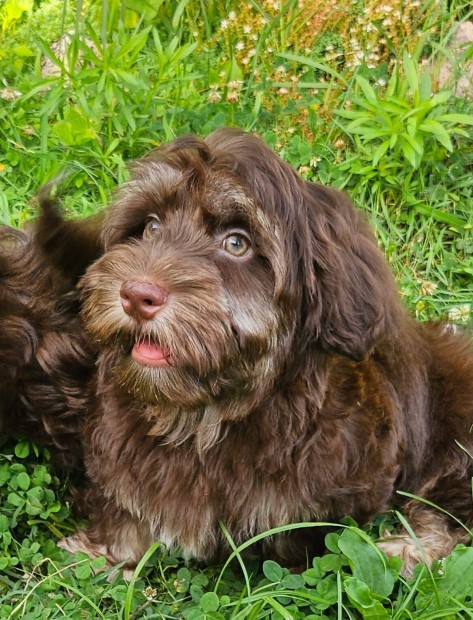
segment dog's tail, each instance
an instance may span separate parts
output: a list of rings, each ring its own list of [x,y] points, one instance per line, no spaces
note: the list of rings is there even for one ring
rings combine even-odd
[[[58,199],[52,195],[53,184],[48,184],[38,192],[37,197],[40,208],[40,214],[35,226],[34,236],[36,245],[43,253],[48,263],[57,270],[63,280],[73,286],[86,270],[89,265],[99,258],[103,251],[101,239],[101,232],[103,216],[99,214],[80,219],[67,220],[64,216],[63,210]]]

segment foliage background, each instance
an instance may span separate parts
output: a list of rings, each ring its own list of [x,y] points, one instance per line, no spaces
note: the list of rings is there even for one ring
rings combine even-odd
[[[345,189],[373,221],[380,243],[398,279],[405,302],[420,320],[440,316],[459,323],[472,323],[473,241],[472,108],[473,86],[459,89],[459,80],[472,75],[473,46],[453,43],[458,24],[472,19],[471,5],[459,0],[349,0],[249,0],[128,0],[0,0],[0,221],[21,227],[34,216],[34,193],[48,180],[65,173],[65,207],[71,216],[91,214],[108,202],[115,187],[127,177],[127,162],[159,144],[185,132],[207,133],[229,123],[258,133],[306,178]],[[462,547],[429,571],[423,566],[409,583],[399,577],[399,562],[385,560],[370,541],[394,524],[395,515],[381,516],[366,535],[350,523],[327,537],[328,554],[309,563],[306,571],[298,576],[271,562],[242,561],[237,551],[229,567],[184,567],[179,557],[154,545],[130,584],[113,574],[109,582],[85,556],[71,558],[56,548],[55,541],[76,527],[63,496],[67,483],[52,472],[48,454],[25,442],[2,439],[0,451],[0,618],[310,618],[473,618],[473,551]],[[448,63],[450,82],[441,73]]]

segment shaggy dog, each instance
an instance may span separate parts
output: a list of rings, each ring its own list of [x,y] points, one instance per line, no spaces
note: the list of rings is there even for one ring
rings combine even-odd
[[[236,544],[271,527],[297,522],[337,520],[349,514],[362,524],[404,500],[395,491],[414,493],[456,516],[470,529],[473,525],[471,488],[473,441],[473,354],[469,340],[440,325],[421,325],[411,320],[400,304],[393,278],[366,222],[344,194],[303,180],[256,137],[236,130],[223,129],[203,140],[187,136],[155,151],[135,165],[131,180],[119,191],[116,202],[106,212],[102,229],[103,255],[89,267],[81,282],[84,324],[99,348],[96,377],[84,431],[85,458],[94,506],[90,526],[61,542],[66,549],[106,556],[110,565],[127,560],[132,567],[155,539],[182,549],[185,557],[212,563],[229,550],[218,522],[224,522]],[[411,499],[402,507],[422,549],[403,530],[383,544],[387,553],[402,556],[406,575],[419,560],[439,558],[470,538],[467,530],[440,510]],[[317,550],[316,528],[264,539],[261,552],[288,565],[298,565]]]
[[[97,221],[93,218],[79,222],[63,222],[55,204],[44,194],[40,196],[42,214],[37,223],[28,230],[21,232],[5,226],[0,227],[0,431],[25,435],[50,448],[56,462],[68,469],[79,467],[83,459],[81,444],[81,424],[86,408],[86,388],[93,372],[94,357],[86,343],[80,321],[78,296],[75,285],[87,266],[100,252],[100,244],[96,235]]]

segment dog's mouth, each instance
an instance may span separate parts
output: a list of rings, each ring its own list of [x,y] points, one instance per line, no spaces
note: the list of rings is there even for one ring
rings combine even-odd
[[[131,353],[133,360],[142,366],[145,366],[157,368],[164,368],[170,366],[170,350],[162,347],[158,343],[151,340],[147,341],[139,341],[134,344]]]

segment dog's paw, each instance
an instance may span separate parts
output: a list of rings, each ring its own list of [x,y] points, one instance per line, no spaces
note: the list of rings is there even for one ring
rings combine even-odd
[[[383,550],[389,557],[400,557],[402,561],[402,567],[400,572],[403,577],[408,578],[413,576],[415,567],[420,563],[431,564],[434,558],[427,550],[418,548],[413,540],[408,536],[399,536],[395,535],[377,543],[377,546]]]
[[[78,530],[74,535],[61,539],[56,545],[72,554],[80,552],[87,554],[91,560],[99,557],[103,557],[107,560],[100,571],[110,571],[107,578],[111,583],[115,578],[119,571],[125,581],[130,581],[134,573],[134,567],[125,565],[121,568],[114,568],[117,562],[110,556],[109,551],[106,545],[93,543],[88,536],[86,530]],[[94,571],[99,573],[99,570]]]
[[[108,551],[106,545],[93,543],[88,536],[85,530],[79,530],[73,535],[62,539],[57,543],[60,548],[64,549],[70,553],[73,554],[80,552],[87,554],[91,559],[103,556],[108,559]]]

